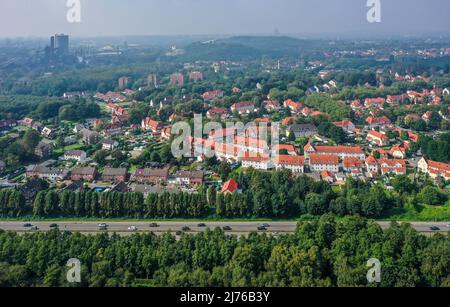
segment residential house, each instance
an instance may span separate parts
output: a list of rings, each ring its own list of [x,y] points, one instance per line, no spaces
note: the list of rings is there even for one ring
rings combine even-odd
[[[119,145],[119,142],[115,141],[116,140],[110,139],[108,138],[102,142],[102,148],[103,150],[112,151],[116,149]]]
[[[204,175],[203,171],[178,171],[175,175],[176,182],[181,185],[186,185],[190,186],[203,185]]]
[[[427,174],[432,178],[435,179],[439,178],[443,178],[446,180],[450,180],[450,164],[443,163],[431,160],[425,157],[422,157],[418,163],[418,168],[420,172]]]
[[[294,134],[295,138],[306,137],[310,137],[314,135],[318,134],[318,128],[315,126],[311,124],[296,124],[289,127],[286,132],[286,133],[289,138],[291,134]]]
[[[383,128],[390,127],[392,124],[391,120],[385,116],[378,117],[370,116],[366,119],[366,122],[368,125],[370,129],[374,129],[378,127],[381,128]]]
[[[305,158],[303,156],[281,155],[276,155],[273,159],[274,167],[278,170],[282,169],[286,169],[290,170],[294,173],[304,173]]]
[[[91,182],[95,180],[98,174],[96,169],[93,167],[78,167],[74,169],[73,169],[71,173],[71,180],[76,181],[86,181]]]
[[[233,113],[236,112],[240,115],[248,114],[256,111],[256,109],[253,102],[248,101],[246,102],[242,102],[236,103],[231,106],[231,110]]]
[[[103,181],[116,182],[122,182],[120,181],[126,182],[128,178],[128,170],[125,168],[117,168],[105,167],[105,168],[102,175],[102,179]]]
[[[332,154],[310,154],[309,157],[309,167],[312,172],[318,172],[320,173],[324,171],[327,171],[335,173],[339,172],[340,165],[339,160],[339,156]]]
[[[142,129],[148,131],[157,132],[163,129],[163,123],[153,120],[150,118],[146,118],[142,121],[141,125]]]
[[[100,136],[97,132],[86,129],[82,129],[81,132],[83,142],[87,145],[93,145],[97,144],[100,140]]]
[[[30,178],[39,178],[44,180],[53,181],[60,181],[65,180],[68,176],[68,171],[62,168],[49,168],[44,166],[38,165],[31,165],[26,168],[26,176]]]
[[[344,121],[334,122],[333,124],[338,127],[342,128],[346,133],[354,133],[356,128],[355,126],[351,121],[347,120],[342,120]]]
[[[295,113],[300,113],[303,107],[303,106],[301,103],[293,101],[294,100],[289,99],[283,102],[285,103],[283,104],[285,108],[289,108],[292,113],[297,114]]]
[[[48,144],[44,142],[39,142],[35,149],[35,155],[41,158],[41,159],[45,159],[49,157],[53,154],[53,149],[52,145]]]
[[[231,194],[238,190],[238,183],[233,179],[228,180],[230,181],[225,182],[220,192],[220,193],[227,194]]]
[[[210,101],[215,99],[219,99],[223,97],[224,96],[224,92],[220,90],[215,90],[213,91],[209,91],[205,92],[202,96],[205,101]]]
[[[225,119],[229,117],[229,110],[226,108],[220,107],[218,108],[214,108],[207,111],[206,115],[208,119],[217,119],[215,118]]]
[[[365,166],[364,162],[357,158],[351,157],[347,157],[343,159],[343,168],[344,172],[352,174],[357,176],[363,173]]]
[[[269,156],[254,155],[246,154],[242,159],[242,167],[245,168],[252,168],[258,170],[268,170],[273,168],[274,167],[272,162]]]
[[[134,181],[144,183],[149,183],[156,184],[160,183],[167,182],[169,177],[169,170],[168,168],[158,169],[153,169],[148,168],[144,169],[137,169],[133,175],[132,176],[132,181]]]
[[[271,111],[277,111],[281,109],[281,107],[278,101],[272,100],[267,100],[265,101],[264,101],[262,105],[263,105],[264,109],[265,109],[270,112]]]
[[[371,131],[369,131],[366,138],[368,141],[381,147],[389,145],[390,141],[389,137],[388,137],[383,133],[373,130]]]
[[[349,157],[355,157],[361,160],[365,160],[365,153],[361,147],[357,146],[352,147],[350,146],[314,146],[309,143],[304,147],[305,156],[307,159],[310,154],[329,155],[335,155],[342,159]]]
[[[73,160],[78,162],[82,162],[86,160],[87,156],[86,152],[81,150],[71,150],[64,153],[63,159],[67,161],[69,160]]]

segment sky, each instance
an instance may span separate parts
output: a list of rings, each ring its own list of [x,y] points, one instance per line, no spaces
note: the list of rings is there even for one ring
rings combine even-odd
[[[47,37],[56,33],[65,33],[77,37],[119,36],[132,35],[200,35],[272,34],[276,31],[282,34],[319,36],[326,35],[353,35],[369,37],[375,35],[408,35],[439,34],[450,35],[450,0],[381,0],[381,23],[369,23],[366,18],[369,9],[366,5],[367,0],[79,0],[81,4],[81,23],[69,23],[66,17],[68,9],[66,5],[67,0],[0,0],[0,37]]]

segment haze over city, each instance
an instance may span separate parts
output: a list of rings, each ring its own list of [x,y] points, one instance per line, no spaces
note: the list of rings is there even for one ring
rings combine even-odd
[[[64,32],[76,36],[168,35],[221,34],[268,34],[275,33],[320,36],[327,35],[351,35],[360,36],[383,35],[396,35],[449,34],[450,20],[447,15],[450,10],[450,2],[445,0],[410,0],[382,1],[382,23],[367,23],[366,16],[368,9],[365,0],[250,0],[136,0],[129,1],[109,0],[81,1],[81,23],[68,23],[66,19],[67,10],[66,0],[41,0],[35,1],[15,0],[0,2],[0,37],[46,37],[53,32]]]

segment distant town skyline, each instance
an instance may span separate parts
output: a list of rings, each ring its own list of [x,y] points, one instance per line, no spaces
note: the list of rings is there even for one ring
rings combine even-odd
[[[66,0],[3,0],[0,4],[0,37],[48,37],[56,33],[66,33],[75,37],[146,35],[205,35],[260,34],[278,33],[292,35],[352,35],[356,36],[450,34],[450,20],[447,15],[450,10],[450,0],[399,0],[393,1],[381,0],[382,8],[382,23],[369,23],[366,18],[367,12],[366,0],[132,0],[128,1],[112,0],[81,0],[81,23],[69,23],[66,17],[67,13]]]

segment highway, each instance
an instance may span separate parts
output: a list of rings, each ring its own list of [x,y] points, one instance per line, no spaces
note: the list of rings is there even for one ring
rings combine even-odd
[[[154,232],[158,234],[169,232],[174,233],[181,230],[187,226],[191,230],[185,231],[191,233],[197,233],[203,231],[208,228],[213,229],[218,227],[222,228],[228,225],[232,230],[226,230],[227,233],[248,234],[252,232],[267,233],[291,233],[295,231],[297,222],[267,222],[270,226],[265,230],[258,231],[258,227],[266,222],[180,222],[176,221],[174,222],[157,222],[158,227],[150,227],[151,222],[105,222],[108,225],[107,232],[123,234],[137,232]],[[8,231],[18,232],[49,231],[51,223],[57,224],[60,230],[84,233],[93,233],[102,232],[99,228],[99,222],[30,222],[28,223],[39,228],[33,231],[29,226],[25,227],[26,222],[0,222],[0,229]],[[450,222],[412,222],[411,225],[419,232],[423,233],[446,232],[450,231],[448,226]],[[389,222],[377,222],[384,229],[388,228],[390,224]],[[438,231],[434,231],[429,228],[435,225],[441,229]],[[198,223],[204,223],[206,226],[200,228]],[[132,230],[132,226],[137,228]]]

